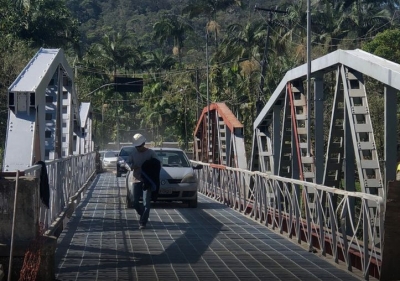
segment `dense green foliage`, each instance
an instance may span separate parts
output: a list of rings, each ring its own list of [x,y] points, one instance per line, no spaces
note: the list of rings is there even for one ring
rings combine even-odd
[[[198,113],[207,103],[207,88],[209,92],[209,101],[226,103],[247,129],[245,137],[250,143],[252,123],[256,116],[256,107],[265,103],[284,75],[286,71],[306,61],[306,1],[283,0],[269,1],[267,8],[286,10],[288,14],[273,14],[270,22],[268,12],[253,9],[255,2],[250,0],[94,0],[52,0],[12,1],[0,0],[0,59],[2,67],[0,71],[0,142],[4,148],[7,115],[6,98],[7,89],[39,47],[64,48],[77,74],[76,83],[80,101],[92,101],[95,119],[94,133],[97,144],[102,145],[111,141],[129,142],[134,132],[141,131],[155,141],[178,141],[183,144],[192,141],[191,136],[196,124]],[[400,1],[354,0],[312,0],[312,58],[319,57],[340,48],[345,49],[364,48],[381,56],[400,62],[397,49],[398,27],[397,9]],[[125,75],[129,77],[140,77],[144,79],[144,91],[140,93],[118,93],[104,84],[112,83],[115,75]],[[260,89],[261,69],[264,53],[267,63],[264,87]],[[270,28],[267,50],[265,46],[268,24]]]

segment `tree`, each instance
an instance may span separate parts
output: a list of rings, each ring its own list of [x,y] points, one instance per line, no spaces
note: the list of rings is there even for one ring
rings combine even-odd
[[[312,8],[313,14],[312,13],[313,30],[317,39],[325,41],[330,51],[334,50],[346,36],[351,36],[356,40],[358,47],[361,47],[361,42],[367,38],[374,36],[384,26],[390,27],[392,24],[392,15],[395,10],[395,3],[399,1],[354,0],[338,1],[320,0],[315,2]]]
[[[162,50],[156,50],[150,52],[146,54],[147,59],[143,62],[142,66],[147,69],[155,71],[157,73],[161,73],[162,71],[166,71],[172,69],[176,62],[174,58],[172,56],[163,54]]]
[[[248,60],[256,60],[260,65],[262,59],[260,56],[262,53],[262,47],[264,43],[266,34],[266,26],[263,22],[259,21],[253,21],[248,23],[244,26],[237,24],[230,25],[227,29],[227,35],[223,41],[220,47],[221,55],[225,61],[235,60],[239,61]]]
[[[384,145],[384,129],[381,124],[384,122],[384,103],[383,88],[381,84],[366,78],[366,87],[368,91],[368,100],[374,132],[375,139],[378,150],[379,159],[384,159],[384,153],[383,149]],[[392,30],[387,30],[376,35],[374,39],[363,46],[363,50],[396,63],[400,63],[400,29],[394,29]],[[397,93],[398,104],[400,101],[400,97]],[[398,125],[398,131],[400,131],[400,122]],[[398,136],[398,144],[400,140],[400,136]]]
[[[153,27],[155,34],[155,38],[158,39],[161,44],[165,43],[171,37],[173,41],[173,54],[177,56],[180,64],[181,64],[182,49],[184,45],[185,32],[192,30],[191,26],[178,19],[178,17],[174,15],[167,15],[162,18],[161,21],[156,22]]]
[[[191,0],[187,6],[183,9],[183,13],[188,15],[192,18],[201,15],[207,16],[208,20],[216,19],[216,15],[218,11],[224,10],[234,5],[241,6],[241,0]]]
[[[220,30],[220,26],[216,20],[216,16],[218,11],[222,11],[232,6],[241,6],[241,0],[191,0],[187,6],[182,10],[183,14],[188,14],[190,18],[202,15],[206,16],[208,20],[206,26],[207,36],[209,33],[214,34],[215,45],[218,46],[218,35]]]
[[[400,63],[400,29],[394,29],[392,30],[387,30],[376,35],[373,40],[363,45],[363,50],[364,50],[373,54],[394,62]]]
[[[128,66],[129,59],[137,55],[137,51],[126,42],[128,38],[127,36],[117,32],[118,33],[105,34],[100,43],[94,45],[95,49],[100,56],[99,60],[103,66],[105,68],[111,72],[114,76],[117,74],[117,70],[127,68]]]
[[[329,1],[325,0],[323,1],[319,1],[312,10],[312,15],[313,31],[315,35],[313,36],[314,44],[321,44],[326,52],[331,52],[339,48],[340,43],[349,33],[353,29],[351,25],[351,21],[345,6],[345,3],[337,1]]]
[[[55,0],[46,0],[42,1],[24,1],[23,8],[18,9],[20,29],[17,35],[23,39],[32,40],[32,47],[64,47],[70,45],[77,51],[79,50],[79,42],[78,21],[72,17],[70,10],[66,6],[65,1]]]
[[[17,38],[13,38],[12,36],[2,36],[2,40],[0,40],[0,115],[0,165],[1,167],[4,144],[6,139],[8,112],[8,88],[28,62],[35,52],[30,48],[28,43]]]
[[[141,119],[141,128],[149,128],[152,132],[152,136],[154,142],[160,134],[159,131],[161,126],[160,126],[163,122],[164,106],[166,101],[163,95],[166,87],[162,82],[157,79],[155,79],[147,85],[144,90],[142,94],[142,99],[141,106],[138,117]]]
[[[386,9],[382,9],[381,2],[376,2],[364,1],[358,0],[353,3],[353,12],[350,16],[353,26],[356,26],[357,33],[358,47],[361,47],[361,40],[366,37],[374,36],[378,32],[382,25],[389,25],[391,22],[391,15],[390,11]]]

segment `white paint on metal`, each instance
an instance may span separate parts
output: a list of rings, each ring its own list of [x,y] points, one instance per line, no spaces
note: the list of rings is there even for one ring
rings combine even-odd
[[[28,101],[27,95],[29,94],[25,93],[17,93],[17,111],[20,112],[26,112],[27,110],[27,99]]]
[[[45,120],[45,114],[54,112],[53,118],[63,110],[63,108],[54,108],[55,102],[46,104],[46,96],[62,95],[64,90],[60,91],[50,85],[50,81],[54,78],[54,74],[60,70],[61,75],[65,75],[70,83],[68,83],[68,99],[62,101],[62,105],[67,107],[67,112],[73,113],[65,116],[62,121],[66,124],[66,129],[60,130],[62,134],[62,142],[61,147],[65,156],[72,154],[72,147],[71,143],[73,132],[78,132],[77,136],[78,140],[86,136],[91,141],[86,151],[78,150],[76,154],[86,153],[92,151],[93,147],[91,133],[91,122],[83,136],[79,133],[82,129],[78,126],[75,130],[69,127],[74,123],[70,120],[76,120],[78,124],[86,124],[91,121],[81,121],[78,102],[75,91],[73,79],[73,72],[66,59],[62,49],[47,49],[41,48],[26,66],[8,89],[9,93],[9,97],[13,95],[14,99],[14,104],[9,104],[9,117],[3,169],[5,171],[25,170],[38,160],[45,160],[51,158],[54,151],[54,145],[49,138],[45,139],[45,131],[48,130],[55,134],[54,125],[54,120]],[[88,119],[90,114],[86,113],[82,115]],[[35,142],[38,146],[35,152],[33,145]],[[62,83],[55,83],[58,87],[62,87]],[[34,93],[34,104],[30,104],[32,100]],[[89,105],[85,105],[84,108],[89,107]],[[39,152],[40,156],[34,154]],[[18,126],[17,131],[14,126]],[[72,106],[72,110],[68,109]]]
[[[85,128],[87,120],[89,116],[90,107],[90,103],[82,102],[80,106],[80,112],[79,110],[80,118],[80,123],[82,128]]]
[[[400,90],[400,65],[358,49],[356,50],[338,50],[312,61],[311,66],[311,73],[328,71],[340,64],[358,71],[395,89]],[[271,97],[258,116],[253,124],[254,130],[263,122],[264,118],[273,108],[273,107],[279,98],[280,100],[285,93],[285,87],[288,82],[297,79],[305,79],[307,74],[307,64],[302,65],[289,71],[288,71],[275,90]]]
[[[33,111],[29,114],[25,112],[19,112],[17,116],[13,111],[9,110],[9,118],[7,134],[7,146],[5,151],[4,160],[4,164],[3,171],[8,172],[14,172],[17,170],[24,170],[30,167],[32,162],[33,140],[34,131],[35,123],[35,117],[36,115]]]

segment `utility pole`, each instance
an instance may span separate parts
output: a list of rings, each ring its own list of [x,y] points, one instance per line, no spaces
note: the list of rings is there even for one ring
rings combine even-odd
[[[263,57],[262,63],[261,67],[262,67],[260,83],[258,96],[257,97],[256,108],[257,106],[257,115],[260,113],[262,105],[261,98],[262,95],[264,94],[263,89],[265,81],[265,78],[267,66],[267,53],[268,45],[270,34],[270,27],[272,20],[273,13],[277,13],[286,14],[288,13],[285,11],[274,9],[270,9],[258,7],[257,8],[257,4],[254,9],[257,10],[267,11],[268,13],[268,19],[267,34],[265,42]]]
[[[200,117],[202,110],[199,106],[200,106],[200,92],[199,90],[200,86],[199,71],[198,67],[194,68],[186,68],[187,71],[191,71],[195,70],[195,82],[196,100],[196,119],[198,120]]]
[[[196,103],[197,109],[197,119],[196,117],[197,121],[200,117],[201,113],[201,109],[199,107],[200,98],[199,93],[199,74],[197,66],[196,68],[196,99],[197,105]]]
[[[206,55],[207,73],[207,84],[206,82],[207,88],[207,120],[208,124],[207,125],[207,152],[206,150],[207,156],[207,162],[209,162],[209,158],[210,142],[210,131],[211,127],[210,116],[210,109],[209,90],[209,67],[208,48],[208,29],[206,32]]]
[[[104,140],[105,136],[104,127],[104,117],[105,105],[105,101],[103,96],[102,111],[102,127],[101,132],[102,136],[101,141],[101,146],[103,150],[105,148],[105,144]]]
[[[184,118],[185,134],[185,151],[188,151],[188,143],[187,132],[188,134],[187,127],[187,102],[186,89],[183,93],[184,103]]]
[[[117,149],[120,149],[120,143],[119,126],[119,120],[118,111],[119,103],[117,100],[117,104],[115,112],[116,116],[116,137]]]
[[[307,131],[307,156],[311,156],[311,125],[310,127],[311,121],[311,16],[310,7],[311,5],[310,0],[307,0],[307,118],[308,122]]]

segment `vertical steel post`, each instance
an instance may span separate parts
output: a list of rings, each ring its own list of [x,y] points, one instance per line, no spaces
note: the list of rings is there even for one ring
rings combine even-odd
[[[104,109],[105,103],[104,105],[105,101],[103,96],[102,112],[102,127],[101,131],[102,137],[101,139],[102,149],[104,149],[104,139],[105,135],[104,128]]]
[[[281,145],[281,134],[280,134],[282,126],[283,126],[282,123],[280,115],[281,115],[282,107],[279,105],[275,105],[273,109],[273,129],[272,127],[273,133],[272,131],[273,139],[273,155],[274,163],[273,172],[274,176],[279,174],[279,169],[281,150],[280,143]]]
[[[55,157],[53,158],[57,159],[62,158],[62,111],[63,89],[63,72],[61,68],[61,66],[59,66],[57,72],[58,77],[57,82],[57,87],[56,118],[55,139]]]
[[[119,105],[118,101],[116,101],[117,105],[115,108],[116,120],[116,138],[117,148],[119,151],[120,147],[120,143],[119,126],[119,122],[118,109]],[[153,129],[153,142],[154,140],[154,127]]]
[[[307,0],[307,156],[310,156],[311,144],[310,138],[311,136],[311,16],[310,9],[311,3],[310,5],[311,0]]]
[[[12,229],[10,247],[9,267],[8,270],[8,281],[11,281],[12,267],[14,239],[15,225],[16,219],[17,199],[18,190],[19,180],[20,171],[18,169],[16,172],[16,179],[15,188],[14,199],[13,214]]]
[[[200,120],[199,119],[201,115],[201,109],[199,107],[200,100],[199,83],[199,76],[198,69],[196,66],[196,103],[197,101],[196,108],[196,120]]]
[[[265,80],[266,71],[267,65],[267,54],[268,44],[270,33],[270,26],[272,19],[272,11],[269,11],[268,20],[267,33],[264,47],[263,58],[261,67],[262,67],[260,82],[259,91],[256,104],[257,116],[261,111],[261,96],[262,96],[264,92],[263,91]]]
[[[206,150],[207,156],[207,160],[209,163],[209,159],[210,141],[210,125],[211,127],[210,120],[210,109],[209,90],[209,67],[208,48],[208,29],[206,32],[206,55],[207,73],[206,71],[207,79],[206,87],[207,91],[207,134],[207,152]]]
[[[344,186],[346,191],[355,192],[357,191],[355,185],[354,177],[354,173],[357,169],[355,165],[355,153],[353,144],[353,140],[350,126],[351,118],[348,111],[346,108],[351,105],[346,103],[346,98],[345,100],[344,123],[344,153],[345,157],[343,162],[344,166]],[[350,226],[350,217],[354,222],[355,214],[355,197],[349,197],[349,211],[348,216],[346,219],[346,224]],[[346,227],[347,235],[353,236],[352,227]],[[333,199],[332,204],[336,209],[337,203],[337,195]]]
[[[396,180],[396,173],[398,157],[397,144],[397,111],[398,107],[397,102],[397,90],[389,86],[385,86],[384,93],[384,115],[385,121],[384,144],[384,157],[385,161],[384,174],[385,177],[384,182],[384,191],[385,199],[387,195],[388,183],[392,181]]]
[[[315,78],[314,83],[314,126],[315,130],[314,134],[315,142],[315,153],[314,151],[315,157],[315,183],[322,184],[323,180],[324,172],[324,106],[324,100],[323,83],[324,85],[323,79],[323,75],[319,75]]]
[[[268,17],[267,33],[266,38],[263,55],[261,75],[260,82],[259,91],[257,95],[257,99],[256,106],[257,115],[261,112],[262,108],[260,107],[262,106],[261,97],[263,94],[263,90],[265,82],[266,71],[267,65],[267,59],[268,45],[270,34],[270,27],[272,20],[273,13],[278,13],[285,14],[288,12],[275,9],[268,9],[255,6],[254,10],[260,10],[269,12]]]

